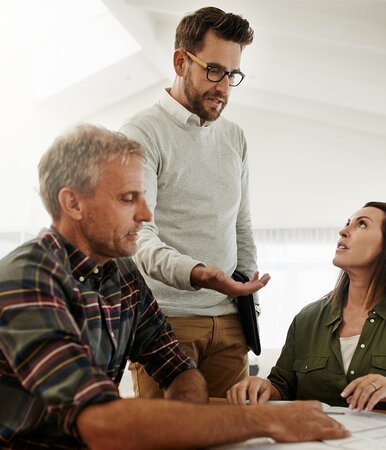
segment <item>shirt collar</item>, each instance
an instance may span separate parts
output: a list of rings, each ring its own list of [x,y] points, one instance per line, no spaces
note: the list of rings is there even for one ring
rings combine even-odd
[[[171,96],[170,92],[171,88],[166,88],[163,93],[159,101],[159,105],[182,124],[201,127],[201,126],[205,127],[210,126],[214,121],[206,121],[201,125],[201,121],[198,115],[192,113],[176,100]]]
[[[330,307],[327,318],[326,325],[330,325],[335,322],[339,320],[341,320],[341,307],[333,308],[332,308],[330,302],[329,304],[327,300],[328,296],[325,297],[326,301],[324,307]],[[369,314],[371,315],[374,312],[380,316],[384,320],[386,320],[386,298],[383,299],[383,300],[372,308]]]
[[[112,273],[117,270],[117,266],[115,260],[108,260],[102,267],[98,264],[90,257],[86,255],[63,237],[52,225],[46,232],[55,243],[56,249],[64,248],[68,256],[69,264],[73,275],[78,281],[83,282],[87,279],[90,278],[102,280],[103,276],[107,274]]]
[[[382,319],[386,320],[386,297],[372,309],[374,311],[382,317]]]
[[[324,303],[323,308],[328,308],[328,311],[326,321],[326,325],[328,326],[336,322],[335,327],[335,328],[339,325],[341,320],[342,320],[341,313],[341,308],[339,307],[332,307],[331,303],[328,301],[330,294],[329,294],[324,297],[323,296]]]

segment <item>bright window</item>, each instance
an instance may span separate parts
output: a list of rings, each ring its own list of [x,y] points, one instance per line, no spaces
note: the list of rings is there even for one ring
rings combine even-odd
[[[261,273],[268,272],[271,276],[270,282],[260,293],[260,300],[262,311],[260,318],[261,343],[263,348],[281,348],[284,343],[288,328],[293,318],[303,306],[317,300],[333,289],[339,271],[332,263],[338,237],[338,229],[292,229],[290,230],[259,230],[255,232],[255,238],[258,254],[259,269]]]

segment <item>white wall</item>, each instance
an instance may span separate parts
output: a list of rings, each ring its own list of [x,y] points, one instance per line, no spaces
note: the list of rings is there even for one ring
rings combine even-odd
[[[251,196],[253,223],[258,228],[326,227],[343,225],[347,217],[369,200],[386,200],[386,137],[274,112],[248,108],[237,105],[230,108],[228,115],[236,120],[244,127],[249,143],[249,150],[251,181]]]

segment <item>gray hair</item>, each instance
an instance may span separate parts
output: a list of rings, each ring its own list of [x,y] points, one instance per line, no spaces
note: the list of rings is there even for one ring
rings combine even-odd
[[[38,167],[39,171],[40,195],[45,207],[54,220],[59,218],[61,209],[58,199],[58,194],[62,188],[67,187],[78,191],[88,196],[94,193],[100,174],[100,161],[109,161],[121,156],[123,164],[131,155],[136,155],[145,160],[145,154],[140,144],[127,138],[124,134],[111,131],[103,127],[89,124],[81,124],[75,126],[64,134],[56,138],[53,143],[41,159]]]

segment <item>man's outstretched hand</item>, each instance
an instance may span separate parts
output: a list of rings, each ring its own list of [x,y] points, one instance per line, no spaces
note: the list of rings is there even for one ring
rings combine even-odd
[[[222,293],[234,298],[254,293],[266,285],[270,279],[269,274],[265,274],[259,279],[259,272],[255,272],[250,281],[244,283],[242,282],[236,281],[230,277],[226,276],[224,272],[216,266],[212,265],[207,266],[197,265],[191,270],[191,282],[192,286],[211,289]]]

